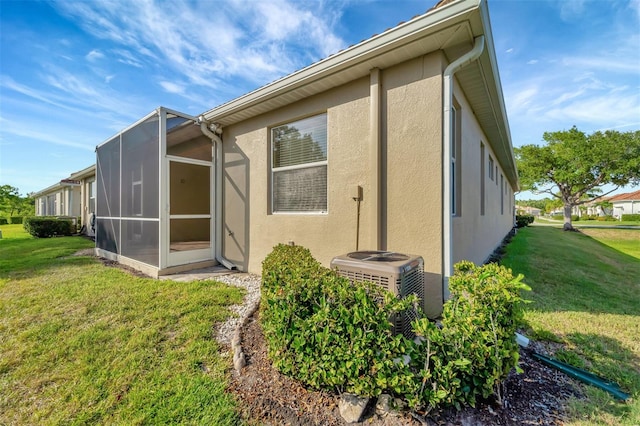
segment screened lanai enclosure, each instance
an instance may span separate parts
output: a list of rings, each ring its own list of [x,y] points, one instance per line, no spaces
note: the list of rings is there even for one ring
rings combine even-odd
[[[215,264],[213,237],[214,184],[212,140],[204,134],[196,118],[164,108],[158,109],[97,147],[97,164],[96,175],[97,185],[96,246],[98,255],[127,264],[155,276],[176,270],[185,265],[193,267]]]

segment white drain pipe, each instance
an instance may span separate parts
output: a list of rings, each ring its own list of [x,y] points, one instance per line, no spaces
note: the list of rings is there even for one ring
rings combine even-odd
[[[218,124],[212,124],[206,121],[202,115],[198,119],[202,133],[211,139],[213,146],[215,174],[215,200],[214,204],[215,238],[215,259],[229,270],[238,269],[231,261],[223,257],[222,252],[223,224],[222,215],[222,182],[223,176],[222,172],[223,168],[222,159],[222,140],[220,136],[222,129]]]
[[[443,83],[444,87],[443,102],[443,116],[444,120],[443,129],[443,258],[443,268],[444,272],[443,283],[443,296],[444,302],[450,298],[449,285],[449,280],[453,273],[453,231],[452,226],[451,157],[451,147],[454,142],[452,139],[452,120],[453,88],[453,75],[462,68],[475,60],[480,56],[484,49],[485,39],[484,34],[475,38],[474,45],[471,50],[447,66],[443,74]]]

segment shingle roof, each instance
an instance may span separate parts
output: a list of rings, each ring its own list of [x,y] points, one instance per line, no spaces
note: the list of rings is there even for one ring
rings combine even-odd
[[[612,202],[621,201],[640,201],[640,190],[637,191],[628,193],[625,193],[612,196],[608,201]]]

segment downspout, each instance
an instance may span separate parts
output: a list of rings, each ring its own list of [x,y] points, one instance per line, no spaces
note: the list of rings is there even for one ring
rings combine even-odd
[[[206,121],[202,115],[198,119],[202,133],[206,136],[210,138],[213,144],[214,163],[215,171],[215,199],[214,203],[215,239],[215,251],[214,255],[216,260],[228,269],[232,270],[238,268],[230,261],[222,256],[222,239],[223,231],[222,208],[222,180],[223,176],[222,172],[223,168],[222,159],[222,140],[220,136],[222,132],[222,128],[217,124],[212,124]]]
[[[485,41],[484,34],[475,38],[473,48],[468,52],[447,66],[443,74],[444,95],[443,100],[443,216],[443,297],[444,301],[448,300],[450,296],[449,287],[449,280],[453,273],[453,242],[452,211],[451,206],[452,202],[451,183],[451,146],[454,141],[452,141],[452,119],[451,115],[453,100],[453,75],[462,68],[474,61],[480,56],[484,49]]]

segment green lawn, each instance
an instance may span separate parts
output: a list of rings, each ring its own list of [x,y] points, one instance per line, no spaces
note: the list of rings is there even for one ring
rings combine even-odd
[[[564,361],[591,371],[616,382],[634,398],[627,404],[617,403],[605,392],[589,386],[584,387],[589,399],[585,401],[575,400],[570,403],[571,424],[640,425],[640,312],[640,230],[606,229],[586,229],[581,232],[565,232],[555,227],[528,227],[520,230],[508,247],[503,264],[524,275],[532,290],[528,296],[532,303],[527,306],[526,319],[529,325],[528,336],[538,340],[550,340],[562,343],[563,347],[554,355]]]
[[[80,249],[91,247],[93,243],[80,237],[64,237],[52,239],[33,239],[20,230],[22,225],[2,225],[3,238],[0,242],[0,392],[0,424],[236,424],[238,420],[234,400],[225,391],[230,360],[220,349],[213,336],[215,324],[229,316],[228,306],[241,301],[242,291],[212,281],[181,283],[138,278],[115,268],[106,267],[91,257],[69,256]]]
[[[583,220],[581,221],[572,221],[573,227],[590,226],[636,226],[640,227],[640,221],[609,221],[587,220]],[[545,224],[556,224],[561,227],[563,223],[561,220],[555,220],[544,217],[536,217],[534,223]]]

